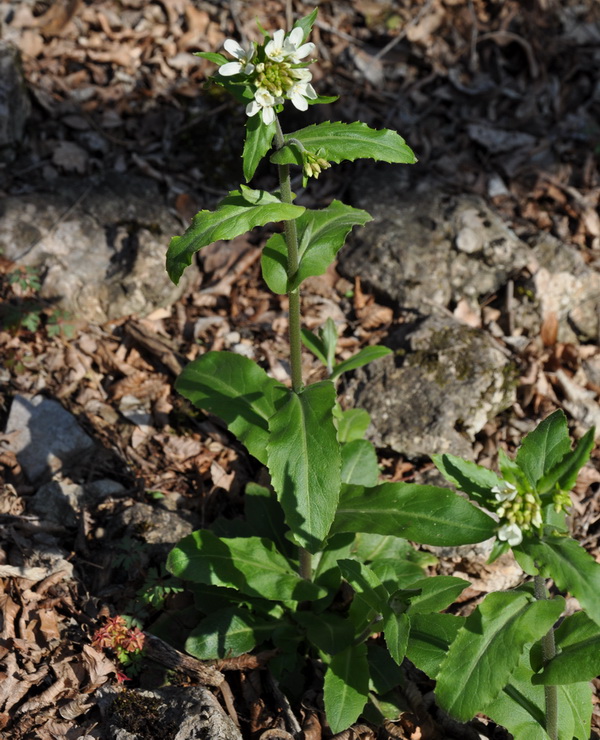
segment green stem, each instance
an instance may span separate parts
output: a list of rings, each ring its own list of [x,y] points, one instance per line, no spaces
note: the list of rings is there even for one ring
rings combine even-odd
[[[548,685],[544,686],[545,694],[545,705],[546,725],[545,729],[551,740],[558,740],[558,690],[557,686]],[[554,631],[552,627],[542,639],[542,652],[543,664],[545,665],[556,655],[556,651],[554,635]],[[534,591],[536,599],[540,600],[548,598],[544,578],[538,575],[534,577]]]
[[[301,353],[301,325],[300,292],[297,288],[288,292],[289,312],[288,322],[289,326],[290,359],[292,390],[296,393],[300,393],[303,388]],[[287,249],[287,275],[289,282],[295,277],[299,266],[298,236],[295,220],[284,221],[284,232]],[[278,165],[281,201],[289,204],[293,202],[289,169],[289,165]],[[312,577],[312,555],[303,548],[299,548],[299,575],[309,581]],[[285,143],[283,133],[278,119],[276,118],[275,146],[277,150],[283,147]]]

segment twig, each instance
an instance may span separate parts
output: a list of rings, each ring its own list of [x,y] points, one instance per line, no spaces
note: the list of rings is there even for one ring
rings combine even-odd
[[[299,737],[302,729],[292,710],[287,698],[280,689],[270,671],[267,671],[266,678],[270,689],[273,693],[279,706],[281,707],[287,725],[293,734],[293,736]]]
[[[168,668],[178,670],[194,677],[206,686],[219,687],[225,679],[222,673],[213,667],[206,665],[202,662],[177,650],[159,638],[146,632],[144,644],[146,655],[151,659]]]

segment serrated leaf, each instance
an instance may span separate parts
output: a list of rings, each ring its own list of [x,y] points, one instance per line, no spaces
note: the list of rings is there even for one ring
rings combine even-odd
[[[340,451],[333,419],[333,408],[336,401],[335,387],[331,381],[324,381],[309,386],[300,393],[288,391],[287,399],[269,420],[270,435],[267,446],[267,464],[271,473],[272,483],[285,514],[286,522],[301,545],[313,553],[318,551],[330,528],[339,501],[341,460]]]
[[[391,610],[385,616],[381,625],[381,630],[384,634],[385,639],[388,650],[391,656],[399,667],[403,662],[406,652],[410,627],[410,619],[407,613],[397,614]]]
[[[326,122],[312,125],[287,135],[286,139],[293,138],[299,141],[310,153],[322,148],[325,152],[324,156],[328,161],[338,163],[345,160],[353,161],[359,158],[366,158],[393,163],[404,163],[411,164],[417,161],[415,155],[399,134],[388,129],[376,130],[361,122],[346,123],[338,122]],[[271,161],[278,164],[293,164],[293,159],[286,147],[272,155]]]
[[[246,136],[243,151],[243,170],[246,183],[251,180],[259,163],[270,149],[276,129],[276,121],[269,124],[263,124],[261,115],[255,115],[247,119],[246,124]]]
[[[493,487],[501,484],[502,480],[496,473],[472,462],[450,454],[431,455],[433,463],[442,475],[459,490],[464,492],[471,498],[481,505],[489,504],[494,495],[490,492]]]
[[[439,703],[450,715],[461,721],[468,721],[478,712],[485,711],[509,680],[527,644],[538,640],[552,627],[564,607],[564,599],[533,601],[528,594],[520,592],[498,592],[489,594],[469,617],[457,635],[439,669],[436,694]]]
[[[586,463],[594,446],[595,438],[595,428],[592,427],[579,441],[573,451],[569,451],[564,456],[554,467],[544,474],[542,478],[539,482],[539,490],[541,494],[551,490],[556,487],[561,490],[568,492],[574,487],[580,470]]]
[[[377,457],[375,449],[372,443],[363,439],[359,439],[341,446],[341,458],[342,462],[341,473],[341,478],[343,483],[357,485],[372,486],[376,485],[379,477],[379,471]]]
[[[236,657],[250,651],[256,646],[270,637],[275,626],[274,621],[266,621],[257,617],[247,610],[236,606],[218,610],[202,620],[190,633],[185,644],[186,651],[197,658],[203,660],[209,660]]]
[[[270,222],[295,219],[305,211],[304,207],[283,203],[276,197],[265,191],[253,191],[257,196],[254,204],[248,202],[248,188],[245,195],[240,191],[231,191],[219,204],[215,211],[201,211],[193,219],[191,225],[182,236],[172,237],[167,253],[167,271],[171,280],[177,284],[185,268],[190,265],[194,254],[202,248],[220,239],[228,240],[245,233],[256,226],[261,226]]]
[[[255,537],[233,538],[219,538],[207,530],[199,530],[182,539],[168,556],[167,565],[169,572],[185,580],[217,586],[232,587],[247,595],[275,601],[299,601],[315,599],[324,596],[324,590],[297,575],[284,556],[277,551],[273,542],[264,538]]]
[[[524,438],[516,456],[516,462],[526,475],[533,490],[537,490],[537,485],[543,475],[553,468],[571,449],[566,418],[562,411],[558,410],[546,418],[530,433]]]
[[[545,721],[545,702],[544,687],[531,684],[532,672],[525,652],[514,670],[509,682],[502,691],[485,710],[486,715],[509,730],[513,737],[531,740],[550,740],[544,729]],[[591,699],[591,688],[589,684],[582,683],[569,686],[558,686],[558,740],[588,740],[590,733]]]
[[[341,444],[344,444],[358,439],[362,439],[371,421],[371,417],[365,409],[349,409],[341,412],[338,418],[338,438]]]
[[[248,358],[229,352],[208,352],[186,366],[175,383],[176,390],[198,407],[215,414],[225,422],[230,430],[246,447],[251,454],[265,465],[267,461],[266,448],[269,437],[268,421],[275,412],[275,405],[284,398],[288,392],[286,387],[269,377],[264,370]]]
[[[407,656],[416,666],[431,678],[435,679],[438,673],[439,667],[464,623],[465,618],[447,614],[415,614],[410,618],[411,626],[407,648]]]
[[[493,519],[468,501],[448,489],[399,482],[381,484],[372,488],[357,486],[348,487],[340,501],[331,532],[369,532],[400,537],[422,544],[437,545],[451,545],[468,544],[482,541],[494,535],[497,525]]]
[[[333,656],[327,668],[324,680],[324,699],[326,718],[333,733],[341,732],[351,726],[360,715],[367,701],[369,681],[369,670],[366,645],[362,643],[347,648]]]
[[[287,248],[281,235],[277,238],[271,237],[264,248],[261,261],[263,276],[271,289],[279,294],[284,294],[296,288],[308,277],[324,274],[345,242],[346,236],[353,226],[366,224],[371,218],[368,213],[334,200],[329,206],[320,210],[307,210],[296,220],[299,248],[299,269],[292,280],[288,282],[287,269]]]
[[[386,347],[379,345],[374,345],[364,348],[350,358],[336,365],[335,366],[331,375],[333,381],[343,373],[350,371],[393,353],[392,350]]]
[[[576,597],[589,616],[596,624],[600,625],[600,565],[574,540],[568,537],[545,536],[541,539],[535,538],[526,538],[521,544],[513,549],[516,555],[522,553],[537,566],[540,574],[547,578],[552,578],[561,591],[568,592]]]

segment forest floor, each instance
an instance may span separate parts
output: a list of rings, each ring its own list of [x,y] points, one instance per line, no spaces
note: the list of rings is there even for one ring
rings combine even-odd
[[[40,392],[62,402],[107,452],[93,467],[78,472],[84,481],[109,477],[122,483],[124,492],[82,516],[77,529],[53,527],[73,568],[73,577],[35,582],[2,569],[14,548],[26,549],[28,535],[45,531],[43,521],[27,513],[33,490],[13,454],[0,449],[5,482],[0,491],[0,614],[3,619],[0,659],[17,700],[0,717],[0,730],[8,739],[99,737],[94,692],[108,680],[115,682],[114,663],[90,648],[92,636],[108,615],[130,614],[146,629],[182,595],[168,592],[164,574],[135,559],[137,537],[110,546],[114,570],[107,569],[98,533],[114,512],[141,503],[157,506],[169,500],[191,511],[206,525],[220,515],[239,516],[243,510],[243,488],[257,471],[230,438],[210,421],[194,415],[172,387],[179,366],[202,351],[246,344],[277,379],[287,382],[285,298],[270,294],[260,276],[261,232],[202,251],[202,269],[195,284],[177,304],[144,318],[132,317],[92,326],[40,304],[38,326],[19,324],[0,329],[4,421],[14,394]],[[336,0],[321,3],[313,37],[319,61],[313,65],[314,85],[322,95],[341,95],[337,103],[311,109],[312,120],[357,120],[398,131],[418,155],[410,177],[428,179],[456,193],[476,193],[492,204],[519,236],[542,229],[577,247],[588,264],[600,267],[600,5],[572,0]],[[226,38],[259,40],[255,19],[272,31],[313,10],[311,4],[294,1],[112,0],[0,1],[3,37],[19,46],[33,106],[23,146],[14,162],[0,167],[0,196],[45,190],[62,175],[79,176],[86,187],[101,172],[140,173],[158,182],[183,231],[196,211],[210,207],[241,180],[240,152],[245,118],[230,101],[203,88],[213,66],[192,52],[220,50]],[[539,419],[564,403],[564,391],[555,378],[558,368],[579,381],[597,405],[600,387],[582,376],[582,360],[599,353],[599,341],[579,345],[559,343],[550,317],[519,359],[518,403],[485,427],[475,443],[476,458],[490,465],[500,444],[512,453],[521,438],[520,418]],[[339,346],[341,359],[385,336],[401,319],[394,311],[331,271],[304,294],[305,317],[309,328],[320,327],[333,303],[347,312],[347,327]],[[600,451],[596,449],[575,490],[574,533],[595,557],[600,558]],[[228,674],[247,737],[256,738],[278,722],[274,698],[240,690],[252,663]],[[343,199],[349,181],[367,165],[339,166],[301,192],[303,205],[321,206],[335,197]],[[382,450],[383,476],[389,480],[410,480],[423,465]],[[445,737],[439,727],[413,714],[395,736],[415,739]],[[36,292],[8,282],[17,265],[2,261],[2,299],[14,306]],[[142,399],[150,413],[146,424],[134,424],[123,412],[125,398]],[[18,681],[6,647],[8,636],[18,648]],[[305,379],[319,378],[318,364],[306,356]],[[272,175],[260,168],[257,184],[273,188]],[[486,737],[506,737],[498,728],[480,726]],[[580,436],[585,426],[570,415],[571,432]],[[594,714],[593,729],[600,732],[600,711]],[[134,674],[127,685],[145,685]],[[293,127],[298,119],[292,114],[283,121]]]

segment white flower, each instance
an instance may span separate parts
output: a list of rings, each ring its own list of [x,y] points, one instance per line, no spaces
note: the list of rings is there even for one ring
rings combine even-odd
[[[279,62],[286,61],[293,64],[299,63],[315,49],[315,45],[310,42],[302,45],[304,33],[302,29],[298,27],[293,29],[287,37],[285,37],[285,32],[280,29],[274,32],[272,39],[265,45],[265,53],[267,57],[273,61]]]
[[[531,522],[533,526],[538,528],[542,526],[543,522],[540,510],[539,511],[539,507],[535,512],[532,518]]]
[[[520,544],[523,540],[523,536],[520,528],[514,522],[509,524],[506,524],[499,528],[497,535],[499,540],[507,541],[510,546],[515,546]]]
[[[245,51],[235,40],[227,39],[224,43],[224,49],[238,60],[237,62],[229,62],[219,67],[219,74],[223,76],[230,76],[241,73],[248,75],[254,71],[255,67],[250,62],[254,55],[255,50],[253,46],[249,51]]]
[[[491,488],[491,492],[495,494],[495,497],[497,501],[501,502],[514,500],[517,494],[517,490],[514,485],[506,481],[501,481],[501,483]]]
[[[275,115],[274,106],[282,103],[283,99],[279,97],[275,97],[264,88],[258,88],[255,93],[254,100],[249,103],[246,108],[246,114],[250,117],[261,111],[263,123],[267,125],[271,123],[275,120]]]
[[[294,82],[290,88],[286,92],[287,97],[291,100],[292,104],[299,110],[303,111],[307,110],[308,106],[307,99],[313,100],[317,98],[317,94],[309,81],[312,77],[307,70],[293,70],[294,74],[301,71],[308,73],[308,78],[301,78]]]

